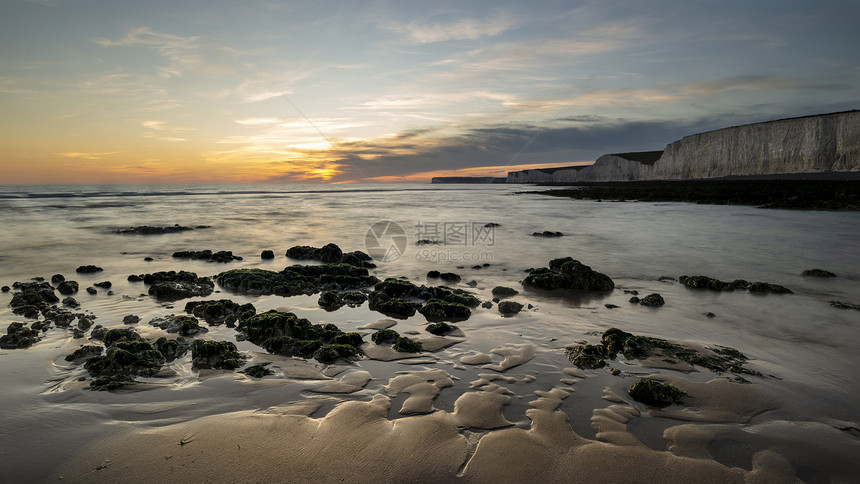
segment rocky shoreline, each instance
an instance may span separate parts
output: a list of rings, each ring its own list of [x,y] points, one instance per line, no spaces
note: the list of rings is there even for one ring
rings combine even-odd
[[[751,179],[735,180],[720,179],[715,180],[601,182],[572,184],[569,188],[540,191],[520,192],[587,200],[606,201],[678,202],[727,205],[750,205],[762,208],[806,210],[860,211],[860,180],[795,180],[791,179],[771,180],[755,180]]]

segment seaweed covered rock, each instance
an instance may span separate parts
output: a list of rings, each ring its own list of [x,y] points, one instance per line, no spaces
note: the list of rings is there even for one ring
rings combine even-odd
[[[194,230],[194,228],[179,225],[178,223],[172,226],[136,226],[114,230],[114,233],[121,234],[152,235],[156,235],[181,232]],[[205,226],[199,226],[196,228],[209,228]]]
[[[516,296],[520,292],[512,288],[503,286],[497,286],[492,289],[492,295],[501,299]]]
[[[405,319],[414,315],[419,306],[418,304],[399,297],[392,297],[382,292],[374,291],[368,295],[369,309],[379,312],[387,316],[401,319]]]
[[[107,349],[106,354],[89,357],[84,364],[84,368],[95,378],[90,385],[92,389],[112,389],[133,382],[135,377],[150,377],[159,372],[167,359],[149,342],[144,340],[136,333],[131,330],[111,330],[105,338],[105,342]]]
[[[77,273],[94,273],[103,271],[103,268],[93,265],[81,265],[83,266],[79,266],[76,270]]]
[[[227,324],[229,328],[239,320],[256,314],[256,309],[252,304],[248,303],[241,305],[229,299],[222,299],[210,301],[194,301],[188,302],[184,308],[186,312],[203,319],[210,325]]]
[[[644,306],[655,307],[659,307],[664,305],[665,301],[659,293],[652,293],[640,299],[639,304]]]
[[[242,260],[242,257],[233,255],[232,251],[220,251],[216,252],[206,249],[207,250],[195,251],[177,251],[172,254],[172,257],[181,259],[202,260],[209,262],[224,263],[228,263],[234,261],[238,261]]]
[[[325,364],[329,364],[333,363],[339,359],[346,359],[358,355],[358,350],[355,346],[347,344],[328,344],[320,347],[313,353],[312,357],[318,361]]]
[[[608,354],[604,345],[577,345],[566,349],[566,355],[571,362],[578,367],[584,369],[597,369],[606,366],[605,358]]]
[[[632,398],[647,405],[658,407],[665,407],[674,403],[681,403],[682,399],[687,394],[675,386],[650,379],[644,378],[637,381],[628,388],[628,392]]]
[[[368,300],[368,295],[362,292],[356,291],[348,291],[350,292],[341,293],[340,296],[343,301],[350,307],[356,307],[361,305]]]
[[[458,327],[444,322],[439,322],[428,325],[425,329],[432,334],[439,336],[443,336],[452,332],[458,330]]]
[[[99,345],[83,345],[65,357],[65,361],[72,362],[80,362],[96,356],[100,356],[104,348]]]
[[[170,301],[193,297],[204,297],[210,295],[214,288],[214,284],[211,279],[204,277],[198,277],[196,273],[184,271],[177,272],[173,271],[167,271],[143,275],[142,279],[145,284],[151,284],[148,293],[158,299]]]
[[[203,332],[207,332],[208,330],[200,326],[198,320],[194,317],[182,315],[171,315],[151,320],[149,324],[164,330],[169,333],[177,333],[183,336],[191,336]]]
[[[15,291],[9,304],[14,314],[33,319],[37,318],[41,312],[48,309],[53,304],[59,302],[59,297],[55,294],[53,286],[46,282],[28,282],[24,283],[16,282],[12,285]]]
[[[297,260],[316,260],[328,264],[343,263],[359,267],[370,268],[377,267],[371,262],[372,258],[366,253],[359,251],[344,253],[337,244],[330,243],[320,248],[309,246],[294,246],[287,250],[286,257]]]
[[[57,285],[65,281],[65,279],[64,275],[58,273],[51,276],[51,284]]]
[[[76,281],[70,280],[65,280],[60,282],[57,287],[57,291],[64,295],[70,295],[79,291],[79,285]]]
[[[345,333],[333,324],[313,324],[305,318],[298,318],[294,313],[285,313],[272,310],[242,320],[236,329],[241,332],[242,338],[264,348],[270,353],[309,358],[315,357],[316,351],[327,345],[345,345],[350,346],[354,349],[350,352],[343,348],[336,349],[342,356],[349,352],[351,356],[359,354],[359,348],[362,343],[362,337],[357,333]],[[330,355],[328,351],[323,356]]]
[[[498,303],[498,309],[501,314],[506,316],[518,314],[522,310],[524,306],[520,303],[513,301],[502,301]]]
[[[241,366],[245,357],[238,350],[234,343],[226,341],[217,341],[201,340],[197,339],[191,344],[192,360],[192,364],[195,368],[202,369],[211,368],[232,370]]]
[[[689,288],[700,289],[707,289],[721,291],[747,290],[753,294],[789,294],[793,292],[781,285],[763,282],[759,282],[751,283],[742,279],[735,280],[731,282],[727,282],[701,275],[693,276],[684,276],[679,277],[678,281],[682,284]]]
[[[754,282],[748,286],[748,291],[752,294],[790,294],[793,292],[791,290],[783,286],[776,284],[761,282]]]
[[[615,286],[613,280],[606,275],[593,270],[588,266],[570,257],[551,260],[548,268],[533,269],[521,284],[547,290],[562,289],[571,289],[591,291],[612,291]]]
[[[421,307],[417,310],[430,322],[445,321],[462,321],[468,319],[471,314],[470,308],[460,303],[452,303],[437,299],[430,299]]]
[[[267,260],[270,259],[274,259],[275,257],[274,252],[271,250],[263,250],[261,253],[261,259]],[[254,365],[257,366],[259,365]]]
[[[422,351],[423,348],[421,343],[406,337],[401,336],[396,331],[388,329],[381,329],[371,335],[371,340],[376,344],[391,344],[394,351],[414,353]]]
[[[308,266],[296,265],[290,266],[279,272],[270,271],[259,269],[237,269],[224,272],[216,276],[216,281],[224,287],[235,292],[258,295],[266,295],[271,294],[283,296],[310,294],[324,290],[348,291],[371,286],[379,282],[377,278],[368,274],[367,269],[343,263]]]
[[[461,276],[455,273],[448,272],[444,273],[434,270],[428,272],[427,275],[428,278],[438,278],[443,280],[443,281],[456,283],[461,281]]]
[[[39,341],[41,337],[38,330],[30,328],[19,322],[12,322],[7,328],[6,334],[0,337],[0,348],[7,349],[27,348]]]
[[[168,339],[164,337],[160,337],[152,344],[165,358],[167,363],[183,356],[187,353],[188,348],[188,344],[181,344],[177,341],[172,339]]]
[[[327,311],[333,311],[338,309],[345,305],[345,303],[338,294],[333,291],[324,291],[320,296],[318,300],[318,305]]]
[[[273,374],[273,371],[267,367],[267,364],[258,364],[247,367],[244,371],[245,374],[254,378],[262,378],[269,375]]]
[[[837,277],[837,275],[831,271],[820,269],[810,269],[802,271],[802,276],[809,277],[813,277],[828,278]]]

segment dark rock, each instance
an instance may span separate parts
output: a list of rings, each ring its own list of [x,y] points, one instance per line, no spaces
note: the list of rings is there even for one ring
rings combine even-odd
[[[501,226],[501,224],[493,222],[492,222],[484,224],[486,225],[483,226],[487,228],[493,227],[497,227]]]
[[[213,301],[196,301],[188,302],[185,307],[185,311],[205,320],[209,325],[216,325],[225,323],[230,327],[240,320],[255,315],[256,311],[255,307],[249,303],[242,305],[227,299],[222,299]]]
[[[100,356],[104,348],[99,345],[83,345],[65,357],[65,361],[74,362],[80,362],[95,356]]]
[[[95,287],[91,286],[89,287],[87,287],[86,291],[87,293],[92,295],[96,295],[98,291],[97,291]]]
[[[639,302],[640,305],[652,307],[657,307],[662,306],[665,304],[664,300],[660,294],[656,293],[652,293],[642,298]]]
[[[662,276],[658,278],[659,283],[660,282],[671,283],[676,281],[675,278],[668,276]]]
[[[335,244],[330,243],[320,248],[319,253],[319,259],[321,262],[331,264],[340,262],[343,256],[342,250]]]
[[[354,291],[351,291],[340,294],[341,299],[350,307],[356,307],[361,305],[369,299],[366,293]]]
[[[12,285],[16,290],[9,304],[14,314],[21,315],[27,318],[34,319],[38,317],[42,310],[47,310],[50,305],[57,303],[59,299],[56,295],[52,286],[46,282],[29,282],[23,283],[17,282]]]
[[[104,281],[102,282],[94,283],[94,286],[106,289],[110,289],[112,287],[112,283],[109,281]]]
[[[636,290],[624,290],[624,293],[627,294],[633,295],[637,295],[640,293]]]
[[[317,360],[323,362],[330,362],[329,357],[335,352],[342,357],[357,355],[359,352],[358,348],[362,343],[362,337],[357,333],[345,333],[333,324],[312,324],[306,319],[297,317],[292,313],[284,313],[276,311],[269,311],[242,320],[237,329],[243,334],[243,338],[265,348],[268,352],[288,356],[299,356],[305,358],[320,356],[326,361]],[[330,345],[342,345],[351,346],[352,350],[338,347],[328,348],[317,356],[317,350]]]
[[[208,250],[196,251],[178,251],[173,253],[172,257],[181,259],[204,260],[208,262],[226,263],[242,260],[242,257],[236,256],[235,257],[231,251],[223,251],[213,252],[207,249]]]
[[[682,399],[687,394],[674,386],[646,378],[647,379],[640,379],[628,388],[628,392],[632,398],[647,405],[658,407],[664,407],[676,403],[681,403]]]
[[[208,330],[200,326],[198,320],[194,317],[182,315],[177,316],[171,315],[160,318],[156,318],[150,321],[150,324],[164,330],[169,333],[177,333],[183,336],[191,336],[203,332],[207,332]]]
[[[176,340],[168,339],[164,337],[159,337],[153,345],[165,358],[169,362],[175,360],[176,358],[180,358],[186,354],[189,346],[184,344],[179,344]]]
[[[749,285],[748,289],[750,293],[762,295],[763,294],[792,294],[791,290],[781,285],[762,282],[756,282]]]
[[[602,345],[578,345],[566,349],[566,355],[573,364],[582,369],[597,369],[606,366],[606,361],[607,353],[606,348]]]
[[[426,245],[438,245],[442,244],[442,240],[424,239],[420,239],[416,241],[415,245],[419,246]]]
[[[395,330],[387,329],[381,329],[372,334],[371,337],[372,342],[376,344],[393,344],[397,342],[401,337]]]
[[[39,341],[41,338],[39,331],[25,326],[24,323],[14,322],[7,327],[7,334],[0,336],[0,348],[7,349],[26,348]]]
[[[274,259],[275,257],[274,252],[271,250],[263,250],[261,253],[261,259]],[[257,366],[262,366],[260,365],[254,365]]]
[[[603,305],[608,309],[614,309],[619,308],[619,306],[614,304],[613,304],[608,303]]]
[[[446,272],[448,273],[441,273],[439,276],[440,279],[447,282],[452,282],[456,283],[461,281],[461,276],[458,275],[454,273]]]
[[[272,370],[266,367],[267,364],[257,364],[248,367],[244,371],[245,374],[254,378],[262,378],[269,375],[273,374]]]
[[[69,280],[65,280],[58,284],[57,289],[61,294],[65,295],[69,295],[75,293],[79,290],[79,284],[75,281]]]
[[[494,306],[493,305],[491,301],[486,301],[482,303],[481,306],[482,307],[486,309],[490,309]]]
[[[153,261],[154,259],[152,257],[148,256],[143,259],[143,260],[149,262]]]
[[[506,316],[518,314],[522,309],[523,305],[517,302],[513,301],[503,301],[498,304],[498,309],[500,313]]]
[[[439,278],[441,274],[438,270],[432,270],[427,273],[427,277],[430,278]]]
[[[409,301],[401,298],[387,296],[385,293],[374,291],[368,296],[369,308],[371,310],[379,312],[387,316],[401,319],[405,319],[414,315],[417,309],[418,304]]]
[[[838,277],[835,273],[825,270],[821,269],[811,269],[803,271],[802,275],[812,277],[820,277],[825,278]]]
[[[622,373],[621,372],[620,370],[616,368],[612,368],[611,370],[610,368],[610,374],[612,374],[614,376],[618,376]]]
[[[244,356],[238,350],[236,346],[232,342],[224,341],[210,341],[197,339],[191,344],[192,360],[193,367],[200,369],[205,368],[226,369],[231,370],[240,367],[243,363]]]
[[[509,287],[501,286],[497,286],[492,289],[492,294],[496,297],[503,298],[512,297],[520,293],[518,291]]]
[[[592,291],[611,291],[615,287],[613,281],[606,275],[595,271],[580,262],[569,257],[551,260],[549,268],[532,269],[522,284],[548,290],[559,289],[572,289]]]
[[[131,325],[140,323],[140,317],[136,315],[125,315],[123,319],[123,324]]]
[[[82,265],[84,266],[79,266],[76,270],[77,273],[94,273],[103,271],[104,270],[100,267],[93,265]]]
[[[129,275],[126,279],[130,282],[143,282],[144,278],[144,275],[140,274],[142,275]]]
[[[443,336],[454,331],[458,330],[458,327],[444,322],[439,322],[428,325],[425,329],[434,335]]]
[[[238,292],[256,295],[272,294],[286,296],[309,294],[324,290],[338,290],[342,291],[358,289],[374,285],[379,281],[376,277],[369,275],[366,268],[354,266],[349,264],[326,264],[322,265],[303,266],[299,265],[289,266],[280,272],[268,271],[260,269],[237,269],[224,272],[216,276],[216,281],[227,289]]]
[[[106,328],[101,325],[96,325],[92,330],[90,334],[91,339],[98,340],[102,340],[106,337],[108,332],[107,328]]]
[[[167,360],[152,344],[144,340],[135,332],[129,329],[113,329],[108,331],[104,339],[107,350],[104,355],[92,356],[83,365],[94,379],[90,385],[92,389],[112,389],[134,382],[134,376],[150,377],[156,374]]]
[[[478,285],[478,282],[474,280],[472,280],[467,283],[465,283],[469,286],[474,288],[475,287]]]
[[[52,327],[51,321],[34,321],[30,326],[32,330],[45,332]]]
[[[637,304],[641,302],[641,299],[637,296],[632,296],[629,300],[630,303]]]
[[[829,301],[829,304],[834,307],[840,309],[849,309],[856,310],[860,311],[860,305],[848,303],[849,302],[831,300],[833,301]]]
[[[333,311],[338,309],[345,305],[345,303],[338,294],[332,291],[324,291],[321,295],[318,301],[319,306],[328,311]]]
[[[115,230],[115,233],[120,234],[154,235],[157,235],[169,233],[174,233],[194,230],[194,228],[182,226],[176,224],[173,226],[138,226]],[[208,228],[205,226],[198,226],[198,228]]]
[[[208,278],[201,278],[192,272],[181,271],[179,272],[170,271],[168,272],[159,272],[152,274],[145,274],[142,281],[147,284],[151,284],[148,293],[153,296],[162,300],[173,301],[185,298],[194,297],[204,297],[210,295],[214,288],[214,283]]]
[[[447,321],[462,321],[467,319],[472,315],[469,307],[459,303],[453,303],[433,298],[427,301],[418,311],[430,322]]]
[[[78,322],[77,326],[79,330],[85,331],[93,326],[94,322],[90,317],[84,316],[78,316]]]
[[[377,267],[371,262],[372,258],[366,253],[359,251],[344,253],[336,244],[330,243],[321,248],[317,248],[309,246],[295,246],[288,249],[285,255],[289,258],[299,260],[316,260],[328,264],[347,264],[358,267],[370,268]]]
[[[2,286],[2,288],[0,288],[0,292],[7,293],[12,289],[8,286]]]
[[[712,312],[707,312],[703,314],[709,318],[713,318],[717,316]]]
[[[545,231],[541,232],[533,232],[532,236],[541,237],[547,237],[551,238],[562,237],[564,234],[560,232],[548,231]]]
[[[65,277],[61,274],[56,274],[51,277],[51,283],[55,285],[57,285],[65,281]]]
[[[85,337],[85,335],[84,331],[78,328],[73,328],[72,331],[72,337],[75,339],[80,339]]]
[[[423,344],[407,337],[401,337],[397,342],[392,345],[392,348],[396,351],[400,352],[413,353],[417,353],[423,351]]]
[[[319,347],[313,354],[313,358],[322,363],[327,364],[333,363],[339,359],[346,359],[357,355],[358,351],[356,347],[348,344],[330,344]]]

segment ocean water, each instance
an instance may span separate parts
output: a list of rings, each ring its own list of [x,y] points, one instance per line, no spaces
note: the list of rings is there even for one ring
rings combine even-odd
[[[758,382],[778,397],[780,404],[745,423],[753,426],[771,421],[814,422],[845,430],[856,441],[860,419],[860,371],[860,312],[831,307],[832,299],[860,305],[860,213],[768,210],[753,207],[655,203],[581,201],[533,194],[539,188],[507,185],[189,186],[122,186],[0,186],[0,286],[59,273],[82,284],[77,300],[105,326],[121,326],[124,314],[139,314],[142,333],[151,318],[182,311],[184,300],[168,306],[145,296],[145,286],[127,281],[127,275],[184,269],[210,276],[231,268],[253,267],[277,270],[294,263],[283,255],[290,246],[336,243],[345,251],[359,250],[387,255],[372,272],[379,277],[404,277],[418,284],[441,284],[425,277],[428,271],[456,272],[463,280],[456,285],[488,301],[495,285],[511,286],[522,292],[513,299],[533,307],[514,317],[503,318],[495,309],[478,308],[469,320],[457,324],[467,333],[463,342],[434,353],[435,360],[414,364],[361,360],[354,366],[371,372],[373,380],[361,391],[344,398],[368,400],[398,371],[439,367],[458,377],[453,388],[442,390],[434,405],[447,411],[482,370],[457,364],[461,356],[512,345],[530,345],[536,352],[528,362],[504,372],[520,379],[510,387],[516,396],[504,410],[505,418],[525,427],[529,397],[556,386],[568,363],[562,349],[577,341],[596,342],[603,330],[614,326],[637,334],[737,348],[750,357],[750,367],[766,375]],[[65,330],[53,329],[31,349],[0,351],[4,390],[0,396],[0,457],[11,476],[42,479],[82,447],[122,426],[158,426],[222,412],[282,405],[307,397],[307,385],[289,383],[275,390],[249,387],[241,378],[230,376],[203,377],[182,360],[173,364],[178,376],[167,385],[144,392],[93,392],[67,389],[69,383],[86,374],[62,359],[82,343]],[[519,284],[528,268],[546,266],[550,259],[570,256],[613,278],[618,288],[610,294],[566,294],[528,291]],[[385,317],[364,307],[327,312],[316,306],[316,296],[283,297],[231,295],[225,291],[209,296],[254,303],[259,311],[283,307],[315,322],[333,322],[346,331]],[[589,419],[593,410],[605,405],[600,394],[605,387],[626,396],[624,389],[634,380],[594,372],[563,405],[577,434],[594,438]],[[683,275],[706,275],[724,280],[766,281],[789,287],[794,294],[760,296],[692,290],[659,278]],[[661,431],[680,422],[666,417],[644,417],[628,425],[642,442],[657,450],[666,450]],[[223,264],[172,259],[174,250],[230,250],[244,260]],[[828,469],[847,465],[840,454],[801,465],[808,481],[827,477]],[[157,235],[117,234],[118,229],[139,225],[172,226],[202,227],[191,231]],[[655,309],[630,304],[623,289],[662,294],[667,305]],[[751,455],[713,447],[712,458],[729,465],[749,468]],[[0,328],[23,319],[10,313],[11,293],[0,294]],[[113,294],[88,295],[82,288],[103,280],[111,280]],[[421,331],[427,322],[419,314],[395,326],[398,331]],[[790,457],[822,442],[777,443]],[[832,270],[839,277],[827,279],[803,277],[801,271],[814,268]],[[205,337],[235,341],[235,331],[214,326]],[[75,268],[88,263],[105,268],[100,274],[75,274]],[[261,349],[245,342],[239,348],[266,362]],[[698,382],[716,376],[706,371],[683,375]],[[531,236],[545,229],[565,234],[557,239]],[[394,398],[390,418],[395,418],[403,396]],[[261,260],[261,250],[274,250],[275,260]],[[421,239],[443,242],[418,245]]]

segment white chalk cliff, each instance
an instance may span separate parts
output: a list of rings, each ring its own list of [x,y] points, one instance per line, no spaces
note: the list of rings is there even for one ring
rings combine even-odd
[[[560,169],[551,173],[552,182],[662,180],[715,178],[721,177],[833,172],[860,172],[860,110],[836,113],[785,119],[732,127],[691,135],[667,145],[662,152],[632,153],[602,156],[592,165],[579,169]],[[533,177],[524,172],[512,172],[508,174],[508,183],[548,182],[545,172]]]

